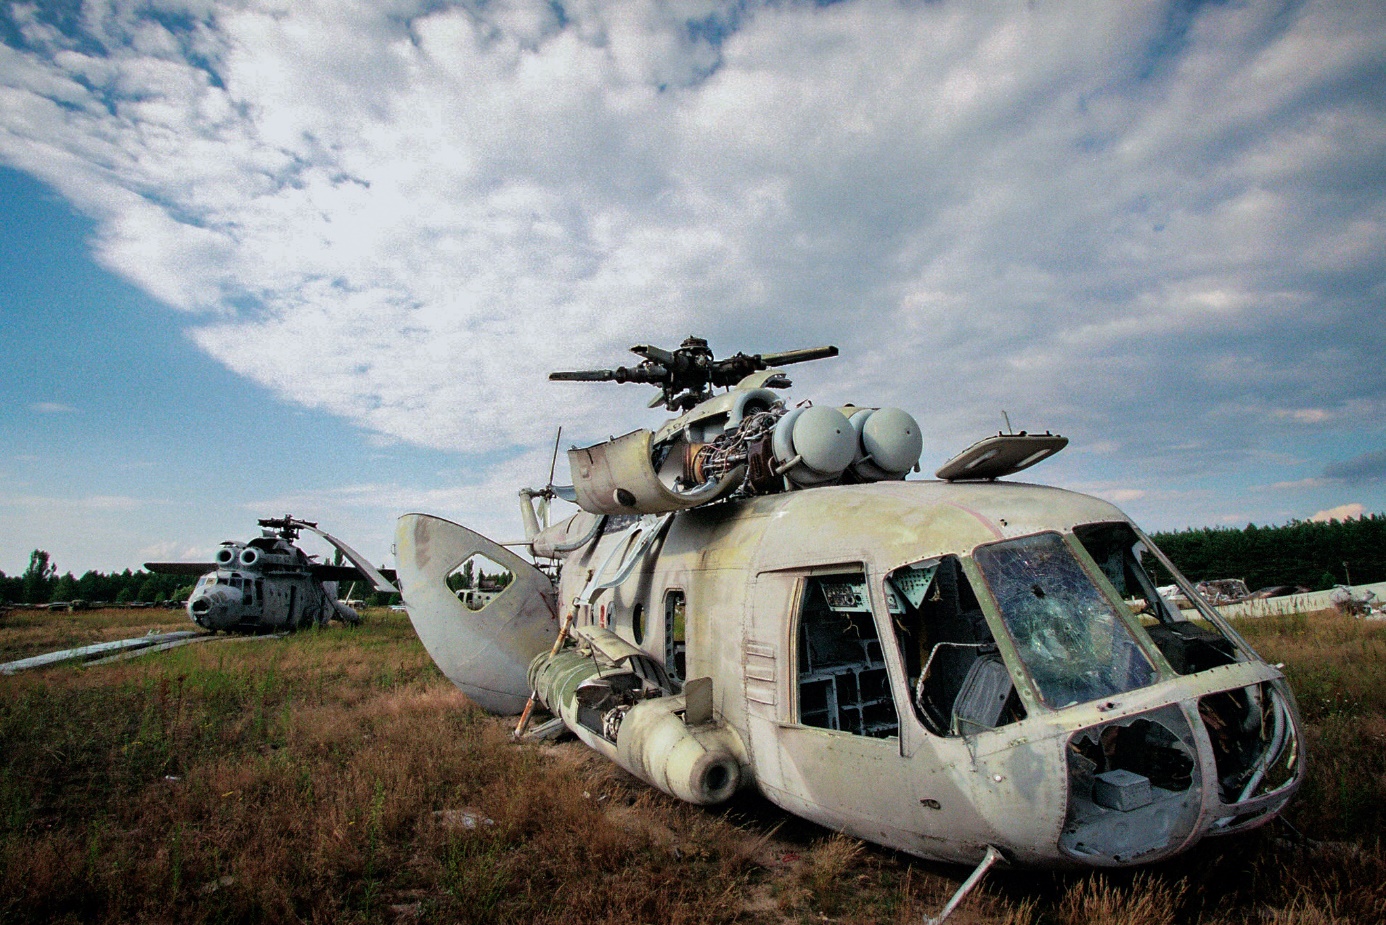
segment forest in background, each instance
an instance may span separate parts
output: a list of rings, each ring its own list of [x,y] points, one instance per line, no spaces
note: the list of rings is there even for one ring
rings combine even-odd
[[[1357,519],[1325,522],[1294,521],[1284,526],[1232,528],[1204,528],[1152,534],[1151,538],[1190,581],[1242,578],[1252,590],[1277,585],[1299,585],[1314,590],[1328,590],[1339,584],[1362,584],[1386,581],[1386,514],[1374,514]],[[1162,585],[1172,580],[1157,566],[1152,572]]]
[[[33,550],[27,569],[21,575],[7,576],[0,570],[0,604],[40,604],[80,600],[89,603],[140,603],[159,604],[169,601],[186,601],[193,589],[196,580],[184,575],[157,574],[142,570],[105,574],[90,569],[78,578],[70,572],[59,575],[49,553],[43,550]],[[350,593],[359,593],[370,606],[381,606],[398,602],[398,595],[375,593],[368,582],[343,582],[339,587],[339,596],[345,598]]]
[[[1275,585],[1300,585],[1313,590],[1328,590],[1338,584],[1361,584],[1386,581],[1386,514],[1373,514],[1359,519],[1323,522],[1295,521],[1283,526],[1232,528],[1203,528],[1151,534],[1153,539],[1190,581],[1240,577],[1252,590]],[[161,603],[167,600],[186,600],[194,585],[187,576],[159,575],[144,571],[105,574],[89,570],[77,578],[70,572],[60,575],[46,550],[33,550],[28,567],[22,575],[7,576],[0,570],[0,604],[44,603],[76,600],[124,603]],[[392,603],[398,598],[374,593],[364,582],[357,589],[370,605]],[[1162,584],[1172,581],[1156,563],[1147,561],[1156,580]],[[508,575],[488,576],[503,586]],[[340,589],[345,596],[351,589],[349,585]]]

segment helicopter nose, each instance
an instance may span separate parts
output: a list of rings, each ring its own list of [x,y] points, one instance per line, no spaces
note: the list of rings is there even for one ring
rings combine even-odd
[[[209,629],[221,629],[235,621],[230,614],[230,606],[233,602],[228,594],[218,590],[195,596],[189,603],[189,611],[194,621],[199,625]],[[235,602],[239,604],[239,595]]]

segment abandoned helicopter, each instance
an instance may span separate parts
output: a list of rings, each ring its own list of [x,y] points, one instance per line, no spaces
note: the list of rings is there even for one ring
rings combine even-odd
[[[394,593],[393,572],[378,570],[345,543],[317,528],[317,524],[287,516],[258,520],[262,535],[245,543],[224,541],[210,563],[145,563],[145,568],[156,573],[200,576],[186,605],[188,615],[196,624],[208,630],[247,633],[299,629],[336,620],[355,626],[361,619],[354,609],[337,599],[337,581],[366,580],[378,590]],[[304,529],[330,542],[351,565],[316,563],[295,543]]]
[[[900,409],[789,404],[776,392],[791,384],[779,366],[837,355],[836,347],[716,360],[704,341],[692,337],[676,350],[633,346],[644,360],[635,367],[551,374],[551,379],[653,383],[673,417],[656,430],[643,429],[567,453],[573,485],[521,491],[527,552],[559,566],[557,581],[509,549],[455,523],[417,512],[399,518],[396,535],[397,570],[406,608],[431,657],[451,680],[486,710],[527,715],[536,698],[585,743],[651,785],[694,804],[714,805],[751,786],[782,808],[828,827],[922,857],[979,865],[948,910],[992,863],[1112,867],[1150,862],[1184,851],[1206,836],[1246,830],[1272,819],[1296,791],[1304,774],[1301,719],[1282,672],[1263,661],[1129,518],[1106,501],[1056,488],[1003,480],[1062,450],[1068,440],[1054,434],[997,434],[963,451],[928,480],[905,480],[917,468],[923,442],[916,420]],[[469,611],[448,588],[447,577],[477,555],[501,564],[515,576],[504,592],[478,612]],[[1155,590],[1150,563],[1168,572],[1199,612],[1191,621]],[[547,507],[556,497],[575,501],[581,511],[550,526]]]

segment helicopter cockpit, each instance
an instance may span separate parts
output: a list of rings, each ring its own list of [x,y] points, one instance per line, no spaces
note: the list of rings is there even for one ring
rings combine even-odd
[[[897,568],[885,577],[885,599],[917,717],[936,735],[968,734],[1022,720],[1027,714],[996,641],[995,631],[1003,632],[1042,705],[1054,710],[1108,698],[1157,683],[1162,673],[1152,657],[1158,652],[1176,675],[1187,675],[1248,658],[1215,622],[1190,620],[1158,593],[1140,558],[1151,549],[1127,523],[1080,524],[1069,539],[1053,530],[978,546],[970,557],[994,607],[998,624],[993,630],[958,555],[935,557]],[[1087,553],[1097,566],[1095,572],[1081,564],[1077,550]]]

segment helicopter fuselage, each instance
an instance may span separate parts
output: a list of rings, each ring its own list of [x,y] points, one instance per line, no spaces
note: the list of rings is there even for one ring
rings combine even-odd
[[[217,568],[201,576],[187,602],[186,609],[191,621],[204,628],[215,631],[256,632],[290,631],[326,622],[335,616],[355,623],[356,613],[336,599],[336,582],[325,583],[312,575],[310,563],[296,547],[271,538],[261,538],[248,544],[224,543],[216,555]]]
[[[263,534],[244,543],[224,541],[210,562],[148,562],[144,566],[154,573],[199,576],[185,607],[191,621],[206,629],[251,633],[296,629],[337,619],[353,625],[361,621],[355,610],[337,598],[339,580],[364,581],[379,591],[397,593],[389,578],[342,541],[318,529],[317,524],[288,516],[258,520]],[[294,543],[304,529],[317,535],[337,549],[337,561],[331,565],[316,563]],[[351,564],[344,566],[342,556]]]
[[[1170,857],[1207,836],[1253,827],[1272,818],[1296,791],[1303,774],[1300,718],[1282,673],[1259,658],[1211,607],[1189,619],[1157,594],[1141,559],[1155,556],[1180,584],[1188,584],[1120,510],[1098,499],[1054,488],[1003,482],[882,481],[726,501],[625,526],[584,512],[534,538],[536,556],[552,551],[563,559],[556,597],[545,598],[536,571],[468,619],[444,600],[438,579],[486,542],[456,525],[420,514],[401,517],[396,549],[405,601],[423,642],[451,680],[493,712],[517,712],[531,685],[581,739],[657,787],[696,802],[718,802],[737,786],[753,786],[782,808],[828,827],[923,857],[973,863],[992,845],[1014,864],[1122,866]],[[562,613],[571,607],[580,652],[609,654],[607,669],[547,655]],[[727,755],[722,765],[689,758],[691,737]],[[693,707],[710,686],[710,714]],[[515,681],[514,666],[532,661],[524,681]]]
[[[331,601],[321,582],[315,580],[308,574],[277,573],[265,574],[244,570],[219,570],[200,577],[187,604],[186,610],[193,622],[206,629],[247,632],[297,629],[326,619],[323,614],[330,615]]]

